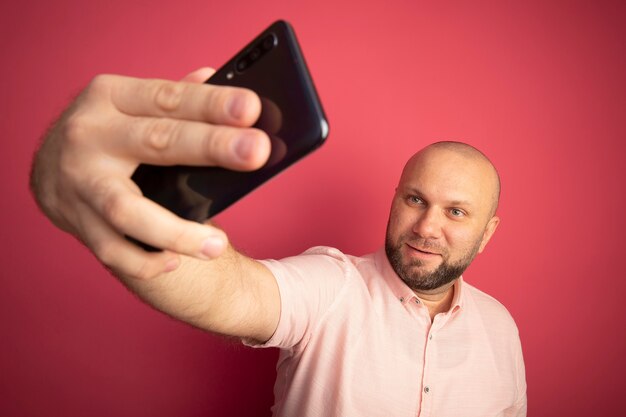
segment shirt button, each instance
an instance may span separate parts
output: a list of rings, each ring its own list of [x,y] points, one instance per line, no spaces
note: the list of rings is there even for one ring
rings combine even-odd
[[[400,297],[399,300],[400,302],[404,302],[404,297]]]
[[[429,336],[429,340],[432,340],[432,336],[433,337],[431,333]]]
[[[426,386],[425,388],[424,386],[424,391],[425,393],[429,393],[430,390],[428,386]]]
[[[416,304],[420,304],[420,303],[419,299],[415,298],[415,302]]]

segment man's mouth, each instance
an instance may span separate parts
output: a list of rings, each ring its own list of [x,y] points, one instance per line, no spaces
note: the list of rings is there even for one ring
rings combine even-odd
[[[441,256],[441,253],[436,249],[423,247],[422,245],[411,244],[407,243],[408,248],[410,248],[414,253],[421,254],[429,256]]]

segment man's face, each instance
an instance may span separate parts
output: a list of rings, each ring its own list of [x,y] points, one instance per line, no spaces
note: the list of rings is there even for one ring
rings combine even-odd
[[[492,168],[486,162],[444,149],[426,149],[411,159],[405,168],[393,200],[387,231],[385,249],[391,265],[403,281],[412,289],[418,291],[431,291],[444,286],[459,277],[478,253],[482,251],[496,228],[500,219],[492,215],[496,178]]]

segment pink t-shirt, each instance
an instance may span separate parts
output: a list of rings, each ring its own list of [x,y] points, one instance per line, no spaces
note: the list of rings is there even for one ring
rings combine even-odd
[[[526,416],[526,386],[523,358],[517,327],[507,310],[496,300],[459,279],[455,284],[455,293],[451,309],[436,316],[432,324],[427,309],[392,269],[383,250],[364,257],[351,257],[331,248],[316,247],[299,256],[278,260],[262,261],[273,273],[278,283],[281,297],[281,316],[275,334],[261,347],[280,347],[281,351],[277,367],[273,416],[306,417],[334,416],[401,417],[429,416],[446,417]]]

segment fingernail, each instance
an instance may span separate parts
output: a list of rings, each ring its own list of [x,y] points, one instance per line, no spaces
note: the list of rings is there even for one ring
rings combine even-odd
[[[257,142],[255,137],[244,133],[237,138],[234,145],[236,155],[242,160],[246,161],[250,160],[253,156],[255,151],[256,143]]]
[[[202,254],[210,258],[218,257],[223,251],[226,245],[225,240],[217,236],[211,236],[204,241],[202,245],[201,250]]]
[[[229,98],[227,106],[228,112],[232,118],[237,120],[241,119],[245,116],[247,104],[247,100],[244,94],[235,94]]]

